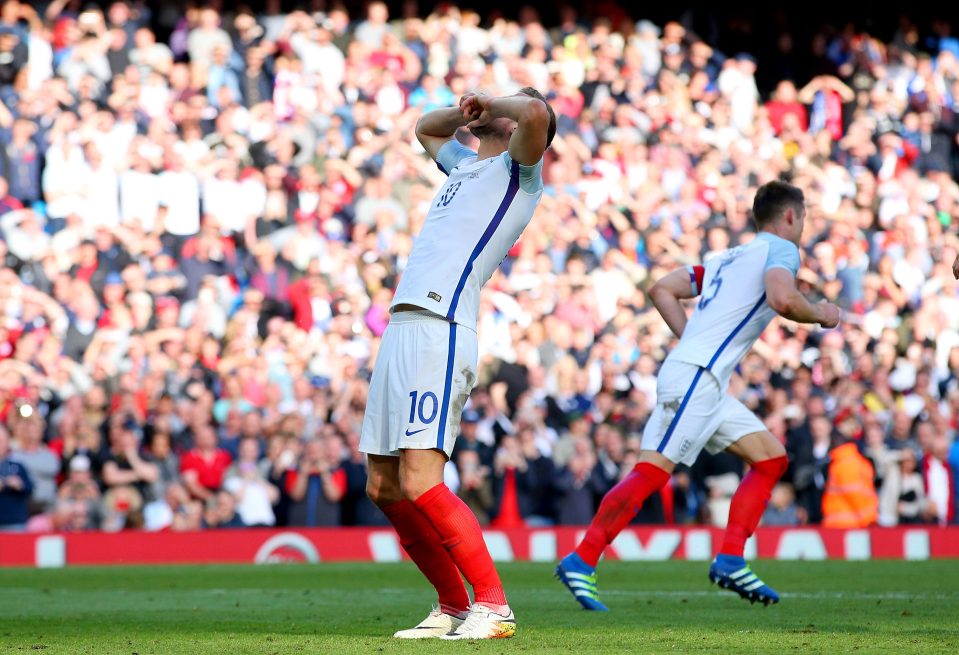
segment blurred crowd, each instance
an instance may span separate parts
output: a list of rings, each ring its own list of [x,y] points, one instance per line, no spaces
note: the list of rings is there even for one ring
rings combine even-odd
[[[802,186],[809,202],[801,290],[840,303],[847,311],[842,327],[827,332],[777,319],[743,363],[729,390],[757,412],[790,452],[791,466],[766,512],[766,524],[854,526],[955,522],[959,454],[959,288],[952,276],[959,218],[959,43],[945,23],[902,25],[885,41],[851,27],[820,31],[806,43],[782,33],[783,58],[766,63],[744,53],[723,53],[680,24],[603,18],[586,23],[566,8],[558,25],[542,25],[534,9],[523,8],[516,22],[446,6],[425,17],[394,17],[376,0],[359,16],[333,4],[323,13],[229,10],[194,5],[179,13],[137,2],[112,2],[101,10],[62,0],[44,4],[0,1],[0,528],[49,531],[384,524],[365,494],[365,458],[357,449],[370,372],[397,282],[442,176],[412,136],[417,117],[478,88],[502,96],[529,84],[546,94],[558,115],[558,133],[544,165],[546,191],[531,225],[482,294],[479,377],[446,478],[486,525],[586,524],[603,494],[632,468],[655,397],[657,367],[675,340],[645,296],[646,287],[665,272],[753,238],[749,209],[757,186],[780,177]],[[743,466],[731,455],[704,456],[644,506],[639,522],[723,524]],[[794,79],[789,50],[802,50],[814,64],[806,79]],[[756,73],[766,65],[776,85],[760,93]]]

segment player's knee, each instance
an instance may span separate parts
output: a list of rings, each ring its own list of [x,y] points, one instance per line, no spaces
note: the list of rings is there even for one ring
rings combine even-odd
[[[380,507],[383,507],[402,500],[403,496],[399,489],[397,484],[380,478],[376,480],[372,477],[367,480],[366,491],[367,495],[374,504]]]
[[[782,453],[775,454],[770,458],[758,463],[765,466],[767,474],[777,479],[781,478],[787,471],[789,462],[785,449],[780,446]]]
[[[414,501],[435,485],[424,481],[416,477],[411,477],[404,479],[401,483],[401,489],[402,497],[410,501]]]

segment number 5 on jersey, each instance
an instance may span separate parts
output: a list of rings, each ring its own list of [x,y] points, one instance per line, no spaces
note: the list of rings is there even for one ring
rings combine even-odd
[[[409,422],[410,426],[414,425],[418,416],[420,423],[428,425],[436,418],[439,407],[437,396],[431,392],[427,392],[419,396],[418,391],[412,391],[409,395],[411,400]],[[406,436],[412,436],[427,429],[412,430],[408,427],[406,431]]]
[[[702,295],[698,304],[700,310],[705,309],[708,305],[717,295],[723,283],[723,279],[721,276],[723,268],[734,261],[734,256],[723,261],[719,266],[711,279],[707,288]]]

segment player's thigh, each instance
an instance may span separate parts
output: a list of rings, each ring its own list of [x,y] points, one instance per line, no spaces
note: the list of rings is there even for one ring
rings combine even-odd
[[[787,454],[783,445],[774,435],[766,430],[747,434],[726,448],[726,451],[739,457],[750,464],[762,461],[786,456]]]
[[[380,506],[384,506],[403,499],[400,484],[400,458],[395,456],[368,454],[367,494],[374,503]]]
[[[390,382],[392,371],[403,357],[404,350],[411,345],[406,325],[390,322],[384,334],[378,352],[367,396],[367,402],[361,432],[360,451],[372,455],[397,457],[398,453],[391,441],[395,441],[394,433],[397,427],[395,415],[399,410]]]
[[[396,449],[404,451],[417,450],[436,450],[450,457],[458,433],[461,414],[476,378],[477,339],[475,331],[452,323],[431,320],[418,325],[415,358],[405,359],[401,374],[396,376],[395,387],[401,390],[403,404],[402,409],[394,419],[398,421]],[[400,393],[393,397],[400,402]]]
[[[717,410],[722,398],[722,393],[714,376],[706,370],[691,364],[668,362],[662,367],[657,385],[657,402],[644,431],[641,447],[645,451],[654,451],[670,462],[692,464],[715,430],[718,421]]]
[[[739,457],[748,463],[752,463],[786,455],[784,447],[766,428],[760,419],[736,398],[726,395],[721,406],[722,420],[707,446],[707,450],[713,454],[724,450]]]

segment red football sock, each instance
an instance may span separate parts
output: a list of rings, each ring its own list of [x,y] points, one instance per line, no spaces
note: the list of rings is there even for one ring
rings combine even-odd
[[[641,462],[635,466],[631,473],[606,494],[582,541],[575,551],[588,565],[595,567],[605,548],[636,515],[645,499],[668,482],[671,474],[648,462]]]
[[[468,610],[470,599],[458,569],[445,548],[439,535],[428,520],[413,503],[407,500],[401,500],[381,508],[397,532],[401,544],[411,559],[437,591],[441,610],[450,614],[462,614]]]
[[[442,544],[459,570],[473,588],[475,602],[496,607],[507,604],[501,582],[485,543],[479,523],[466,504],[449,490],[444,483],[440,483],[424,493],[414,501],[415,506],[425,515],[441,538]]]
[[[754,463],[732,498],[724,541],[720,550],[721,554],[739,557],[743,556],[745,542],[757,527],[770,497],[772,489],[788,467],[788,459],[785,455]]]

